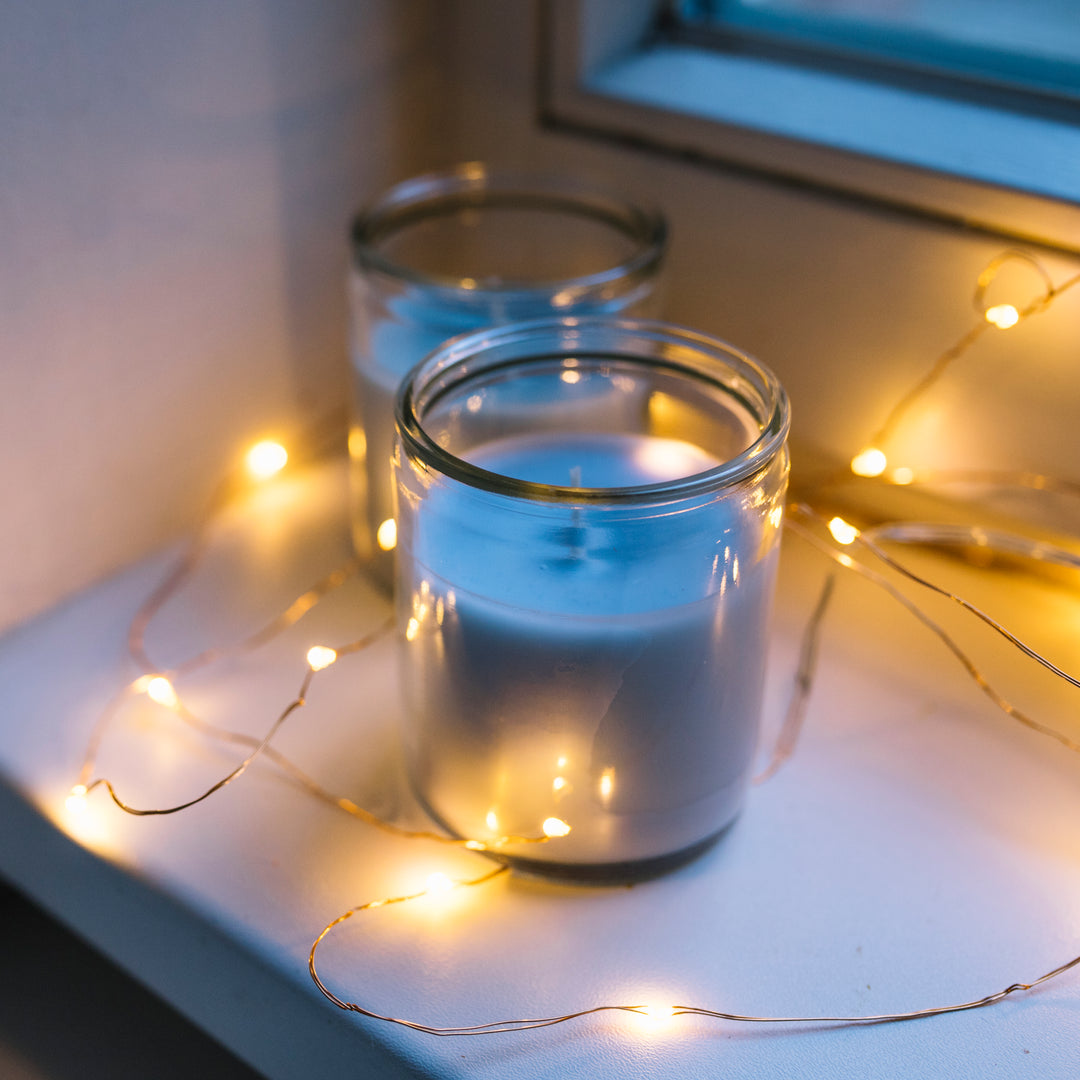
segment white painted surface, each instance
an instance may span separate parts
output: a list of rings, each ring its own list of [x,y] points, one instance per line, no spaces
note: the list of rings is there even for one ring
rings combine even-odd
[[[605,1002],[678,1002],[755,1013],[875,1012],[907,1009],[976,997],[1046,971],[1077,952],[1080,939],[1077,758],[996,714],[916,625],[859,584],[845,581],[828,624],[820,673],[803,743],[793,761],[753,797],[724,844],[671,877],[630,889],[577,889],[506,877],[457,898],[443,913],[401,906],[359,918],[326,944],[321,967],[334,989],[365,1005],[433,1023],[464,1023],[569,1010]],[[482,858],[384,836],[309,799],[260,765],[208,802],[173,818],[129,819],[94,792],[84,850],[66,838],[62,805],[98,709],[131,670],[121,653],[124,624],[165,563],[155,556],[0,642],[0,676],[7,693],[0,740],[1,869],[272,1078],[365,1073],[483,1078],[770,1076],[840,1080],[878,1076],[1063,1080],[1076,1075],[1080,1028],[1077,974],[989,1009],[902,1025],[768,1030],[686,1018],[651,1034],[632,1017],[601,1016],[518,1036],[446,1041],[340,1013],[317,997],[307,981],[306,950],[322,925],[355,903],[415,890],[434,869],[464,876],[484,868]],[[150,648],[167,665],[203,643],[237,637],[334,565],[346,548],[343,469],[331,468],[259,499],[223,523],[205,570],[151,629]],[[376,810],[416,820],[396,766],[394,657],[388,642],[328,669],[281,735],[279,746],[332,789]],[[374,593],[352,586],[263,652],[178,684],[191,708],[235,728],[259,733],[299,685],[306,646],[363,634],[386,610]],[[156,806],[191,795],[224,773],[232,756],[206,747],[156,712],[135,709],[111,731],[100,765],[132,802]],[[786,698],[799,630],[824,571],[817,557],[789,541],[784,556],[765,723],[773,731]],[[1080,667],[1077,648],[1061,632],[1077,616],[1075,601],[1043,584],[1030,593],[1013,584],[986,593],[997,610],[1020,627],[1033,604],[1058,661]],[[994,667],[1031,710],[1077,734],[1067,698],[1005,656]],[[974,634],[983,661],[997,649]]]

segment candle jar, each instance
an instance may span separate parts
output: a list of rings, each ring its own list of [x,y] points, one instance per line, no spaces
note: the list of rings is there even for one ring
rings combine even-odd
[[[591,317],[537,320],[468,335],[447,343],[414,370],[398,395],[395,468],[398,518],[397,581],[406,758],[414,790],[433,817],[452,833],[490,845],[494,853],[528,870],[583,880],[631,880],[660,872],[707,849],[740,810],[756,744],[767,636],[788,468],[786,395],[773,375],[755,361],[713,338],[662,323]]]
[[[395,536],[390,463],[394,437],[393,399],[405,373],[446,339],[485,326],[555,314],[606,313],[650,314],[665,240],[665,225],[659,214],[565,179],[494,172],[476,163],[447,172],[418,177],[396,186],[360,213],[352,228],[353,264],[351,275],[352,359],[355,403],[349,441],[352,474],[354,542],[358,552],[369,559],[376,577],[391,582]]]

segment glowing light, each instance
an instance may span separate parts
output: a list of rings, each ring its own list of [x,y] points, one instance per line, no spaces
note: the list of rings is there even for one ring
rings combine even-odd
[[[986,320],[1000,329],[1007,329],[1015,325],[1019,320],[1020,316],[1018,311],[1012,304],[1003,304],[990,307],[985,312]]]
[[[478,412],[481,408],[483,404],[483,397],[479,394],[473,394],[468,397],[466,401],[466,407],[469,412],[474,413]]]
[[[146,674],[135,679],[130,685],[130,691],[137,694],[146,693],[150,684],[156,676]]]
[[[850,467],[852,472],[856,475],[866,477],[876,477],[883,473],[887,465],[887,458],[882,451],[874,447],[870,447],[863,450],[852,459]]]
[[[771,525],[775,528],[779,528],[782,522],[783,514],[783,506],[777,506],[769,511],[768,518]]]
[[[418,634],[420,625],[419,621],[415,618],[410,618],[407,624],[405,634],[406,640],[410,642],[414,641]]]
[[[676,1014],[675,1007],[666,1005],[650,1005],[638,1007],[635,1011],[642,1019],[641,1026],[651,1032],[658,1032],[668,1027],[670,1021]]]
[[[87,807],[87,790],[86,786],[80,783],[75,785],[71,790],[65,801],[65,806],[70,812],[77,813],[84,813]]]
[[[605,800],[610,799],[614,789],[614,768],[608,768],[603,771],[599,780],[599,793]]]
[[[841,554],[837,558],[838,563],[846,568],[851,569],[856,565],[855,561],[849,556],[845,554]]]
[[[487,845],[480,841],[470,839],[466,841],[464,845],[468,850],[481,851],[487,850]]]
[[[558,757],[556,764],[558,768],[562,769],[566,767],[568,763],[568,757],[564,755]]]
[[[319,671],[324,669],[334,663],[337,658],[337,653],[333,648],[317,645],[309,649],[307,653],[307,662],[313,671]]]
[[[543,833],[550,838],[554,838],[566,836],[571,830],[569,825],[557,817],[548,817],[542,824]]]
[[[156,703],[169,708],[175,707],[179,701],[178,696],[170,681],[165,676],[154,676],[148,682],[146,688],[147,696]]]
[[[454,882],[446,875],[440,872],[436,872],[428,876],[425,885],[425,893],[432,895],[439,895],[447,893],[454,888]]]
[[[553,792],[558,793],[564,791],[568,786],[568,781],[563,776],[558,776],[554,778],[552,786],[553,788]]]
[[[498,830],[498,816],[493,808],[486,813],[485,822],[488,828],[489,829],[494,832]]]
[[[829,521],[828,526],[830,532],[835,540],[839,543],[845,545],[851,544],[859,535],[859,530],[855,527],[840,517],[834,517]]]
[[[250,448],[246,456],[246,465],[249,472],[255,479],[262,480],[270,478],[280,471],[288,461],[288,454],[285,448],[279,443],[269,440],[265,440],[257,443]]]
[[[385,551],[392,551],[396,547],[397,539],[397,534],[396,523],[394,519],[390,518],[383,521],[377,529],[376,538],[379,547]]]
[[[362,428],[356,427],[351,427],[348,436],[348,450],[350,458],[355,461],[361,461],[366,458],[367,442],[365,433]]]
[[[908,467],[899,467],[892,471],[891,479],[894,484],[901,485],[906,485],[910,484],[914,481],[915,475],[914,470]]]
[[[564,370],[560,377],[562,381],[568,384],[576,384],[581,380],[581,376],[580,372],[573,370]]]
[[[666,1005],[648,1005],[639,1010],[640,1014],[653,1021],[660,1021],[669,1019],[675,1015],[675,1007]]]

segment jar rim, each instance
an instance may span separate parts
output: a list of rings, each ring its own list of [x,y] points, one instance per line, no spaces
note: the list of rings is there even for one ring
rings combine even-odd
[[[429,467],[469,487],[534,502],[620,505],[649,503],[707,495],[731,487],[765,469],[784,448],[790,425],[790,408],[785,390],[771,371],[750,356],[720,340],[688,328],[656,320],[624,319],[602,316],[549,317],[508,324],[451,338],[414,367],[402,382],[396,398],[395,418],[398,435],[407,451]],[[719,375],[724,368],[759,396],[764,409],[752,410],[759,424],[758,437],[740,453],[710,470],[671,480],[628,487],[582,488],[533,482],[486,470],[448,451],[432,438],[423,424],[423,412],[451,389],[479,374],[470,361],[480,353],[499,349],[520,352],[498,365],[594,355],[682,372],[740,397]]]
[[[354,266],[367,272],[376,272],[416,286],[477,298],[512,294],[544,296],[558,290],[590,290],[619,280],[633,280],[656,270],[663,256],[667,238],[666,220],[657,208],[632,202],[592,184],[563,176],[494,169],[481,162],[467,162],[443,171],[425,173],[398,183],[361,209],[353,219],[350,233]],[[569,211],[611,226],[635,244],[635,251],[614,266],[587,274],[547,280],[477,280],[469,277],[425,272],[388,256],[379,248],[379,242],[399,229],[423,219],[467,208],[502,205]]]

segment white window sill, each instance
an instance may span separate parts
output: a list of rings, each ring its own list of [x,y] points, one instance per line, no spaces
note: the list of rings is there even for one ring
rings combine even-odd
[[[327,942],[321,966],[336,990],[372,1008],[438,1023],[466,1023],[567,1011],[603,1002],[675,1001],[756,1013],[875,1013],[958,1001],[1036,976],[1074,953],[1080,870],[1072,853],[1080,806],[1073,757],[996,713],[917,623],[897,617],[887,601],[855,585],[838,590],[806,731],[795,758],[776,778],[752,791],[744,814],[721,845],[682,871],[632,889],[575,889],[514,877],[465,894],[450,913],[372,912]],[[1047,1078],[1073,1077],[1080,1026],[1075,973],[991,1009],[894,1026],[763,1030],[681,1017],[655,1032],[622,1015],[586,1017],[557,1029],[475,1039],[439,1039],[337,1011],[314,991],[306,971],[308,945],[325,923],[354,904],[415,889],[433,869],[467,878],[479,857],[378,834],[291,787],[261,761],[213,799],[173,817],[131,819],[94,791],[86,817],[65,818],[63,803],[100,709],[132,670],[122,653],[126,622],[169,562],[156,555],[0,640],[0,677],[7,693],[0,732],[0,872],[273,1080],[339,1075],[483,1078],[597,1076],[636,1078],[798,1076],[842,1080],[881,1074],[883,1054],[916,1076],[945,1078],[961,1060],[973,1077],[1028,1072]],[[151,648],[168,660],[208,642],[228,640],[327,571],[345,554],[343,469],[328,468],[220,523],[206,565],[152,626]],[[275,742],[321,782],[361,803],[409,817],[411,801],[392,761],[397,715],[394,646],[387,640],[328,672]],[[322,605],[265,649],[192,680],[190,701],[210,719],[259,734],[296,688],[298,644],[346,640],[382,619],[386,603],[358,583],[339,602]],[[223,774],[230,756],[208,751],[165,717],[118,722],[101,749],[101,770],[143,806],[178,800]],[[785,544],[765,720],[767,739],[776,735],[795,667],[800,629],[825,571],[820,557],[798,542]],[[62,1005],[79,1008],[61,987]]]

